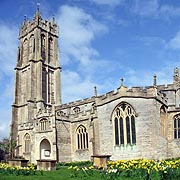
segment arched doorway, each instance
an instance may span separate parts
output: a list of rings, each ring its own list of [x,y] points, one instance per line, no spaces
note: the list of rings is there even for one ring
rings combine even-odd
[[[40,159],[50,159],[51,155],[51,147],[50,143],[47,139],[43,139],[40,144]]]

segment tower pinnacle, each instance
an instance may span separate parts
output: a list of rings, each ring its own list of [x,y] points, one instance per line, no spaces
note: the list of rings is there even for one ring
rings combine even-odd
[[[38,7],[40,7],[40,3],[37,3],[37,8],[34,18],[34,20],[42,20],[40,12],[40,8]]]

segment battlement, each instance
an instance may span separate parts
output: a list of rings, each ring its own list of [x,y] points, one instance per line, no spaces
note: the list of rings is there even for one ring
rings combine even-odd
[[[56,119],[58,119],[64,121],[70,122],[81,121],[86,120],[92,117],[94,117],[95,113],[92,109],[89,109],[85,111],[81,111],[76,113],[67,114],[66,112],[59,110],[56,112]]]
[[[158,89],[164,91],[162,90],[167,91],[174,90],[178,88],[176,84],[169,84],[165,85],[158,85],[157,87]]]
[[[32,122],[26,122],[28,123],[19,124],[19,128],[17,128],[21,131],[22,130],[29,130],[34,128],[34,123]]]
[[[56,36],[60,35],[59,34],[59,29],[56,23],[55,22],[54,16],[52,22],[48,21],[49,20],[45,20],[43,21],[42,19],[39,10],[35,15],[33,21],[27,21],[26,18],[25,18],[23,23],[19,31],[19,39],[25,36],[35,29],[37,27],[43,29],[43,30],[52,34]]]
[[[60,105],[61,106],[57,106],[56,105],[55,110],[60,110],[61,108],[61,110],[69,108],[71,108],[79,106],[86,104],[95,102],[95,97],[94,96],[90,98],[87,98],[80,100],[75,101]]]
[[[162,102],[166,104],[167,103],[167,99],[165,94],[160,92],[161,91],[157,88],[153,86],[148,86],[144,88],[142,87],[135,87],[129,88],[125,86],[122,86],[118,88],[116,92],[114,91],[107,92],[106,94],[99,96],[96,99],[96,103],[100,105],[119,98],[122,97],[140,98],[155,98]]]

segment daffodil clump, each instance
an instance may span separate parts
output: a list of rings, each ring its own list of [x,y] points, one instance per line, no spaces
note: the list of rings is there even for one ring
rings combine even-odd
[[[127,160],[113,161],[109,161],[108,164],[107,170],[105,170],[106,174],[108,174],[111,176],[113,175],[111,174],[116,174],[116,176],[127,176],[131,177],[135,176],[140,178],[138,179],[143,179],[147,180],[151,179],[158,180],[163,180],[170,179],[174,177],[180,176],[180,159],[172,160],[156,160],[141,159],[137,160],[131,160],[125,161]]]
[[[78,177],[76,176],[80,177],[79,176],[83,177],[88,176],[92,176],[93,174],[94,166],[85,167],[87,166],[83,167],[77,166],[72,166],[72,165],[67,168],[72,171],[72,172],[71,176],[74,177]]]
[[[104,180],[126,179],[137,180],[171,180],[180,179],[180,159],[172,160],[155,160],[141,159],[137,159],[135,160],[125,160],[113,161],[109,161],[107,165],[107,168],[103,168],[101,167],[95,168],[92,166],[87,167],[75,166],[71,165],[68,169],[72,171],[72,177],[76,177],[93,176],[95,171],[99,172],[101,174],[101,178]]]
[[[31,175],[35,174],[36,169],[35,166],[36,165],[30,164],[29,163],[27,167],[13,166],[10,165],[6,163],[0,163],[0,175],[1,173],[5,174],[9,174],[24,175]]]

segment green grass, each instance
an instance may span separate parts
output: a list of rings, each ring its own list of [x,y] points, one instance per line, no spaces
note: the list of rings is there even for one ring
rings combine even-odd
[[[66,167],[60,167],[58,170],[54,171],[43,171],[43,172],[42,176],[41,174],[38,170],[35,175],[27,175],[29,176],[23,175],[18,175],[18,176],[14,174],[5,174],[1,173],[0,176],[0,180],[112,180],[114,179],[109,177],[107,178],[106,176],[102,176],[102,174],[97,170],[93,170],[93,175],[91,176],[86,175],[86,176],[81,172],[77,172],[79,173],[77,177],[75,177],[73,171],[67,169],[69,168]],[[121,176],[116,179],[117,180],[137,180],[137,178],[138,177],[124,177]],[[138,180],[144,180],[144,178],[142,177],[140,178],[138,178]],[[179,180],[179,178],[175,179],[175,178],[172,180]]]
[[[17,176],[12,174],[0,174],[0,180],[102,180],[101,176],[98,172],[94,172],[94,174],[93,176],[81,177],[83,176],[74,177],[72,172],[66,168],[60,168],[59,170],[53,171],[49,171],[43,172],[42,176],[39,171],[38,173],[37,171],[36,175],[31,175],[27,176],[21,175]]]
[[[80,175],[79,173],[77,177],[74,177],[74,173],[70,170],[67,169],[67,167],[62,167],[55,171],[45,171],[41,176],[40,172],[37,172],[36,175],[27,175],[29,176],[21,175],[17,175],[19,176],[12,174],[0,174],[0,180],[104,180],[104,179],[100,173],[99,171],[94,170],[92,176],[85,176],[81,173]],[[130,178],[120,177],[117,179],[122,180],[137,180],[137,178]]]

